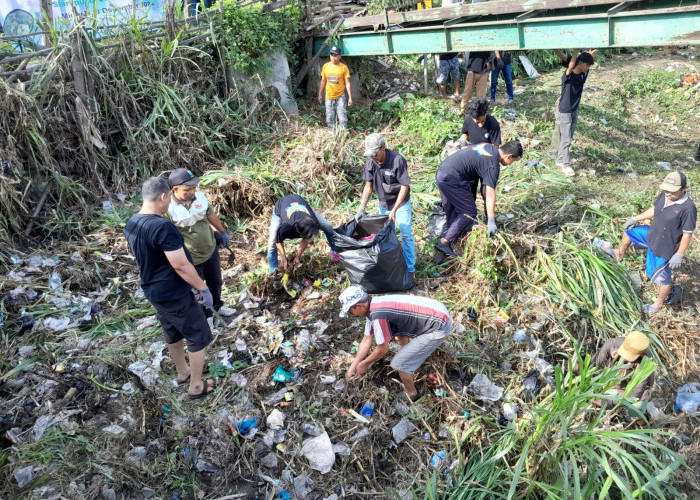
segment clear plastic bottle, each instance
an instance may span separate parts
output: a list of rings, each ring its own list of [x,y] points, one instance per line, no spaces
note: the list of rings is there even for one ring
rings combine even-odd
[[[373,414],[375,405],[374,404],[371,400],[367,400],[363,406],[360,413],[363,416],[369,419],[372,415]]]

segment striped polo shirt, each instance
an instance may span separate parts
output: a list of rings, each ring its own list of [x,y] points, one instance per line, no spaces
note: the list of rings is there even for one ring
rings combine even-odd
[[[409,295],[387,295],[383,296],[371,296],[368,315],[364,334],[368,336],[373,334],[376,344],[382,344],[391,340],[392,336],[406,336],[412,338],[428,333],[448,328],[451,323],[451,318],[447,309],[442,303],[436,300],[424,297]]]

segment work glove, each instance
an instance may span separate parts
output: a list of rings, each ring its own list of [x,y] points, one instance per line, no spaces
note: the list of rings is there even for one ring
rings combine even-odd
[[[677,254],[677,253],[673,255],[669,261],[669,267],[672,269],[676,269],[680,267],[682,262],[683,256],[682,254]]]
[[[490,234],[491,235],[495,235],[498,231],[496,223],[495,218],[489,218],[487,221],[487,227]]]
[[[503,69],[505,65],[502,59],[500,57],[496,59],[496,65],[498,69]]]
[[[634,218],[629,218],[625,223],[623,227],[625,231],[637,225],[638,223],[638,221]]]
[[[216,232],[218,233],[215,233],[217,243],[219,247],[225,247],[229,246],[230,242],[230,238],[228,234],[226,232],[220,233]]]
[[[361,210],[358,210],[354,217],[355,222],[358,223],[359,223],[362,218],[363,218],[365,214],[365,210],[359,209]]]
[[[209,308],[213,307],[213,297],[208,287],[198,292],[199,296],[197,302],[205,308]]]

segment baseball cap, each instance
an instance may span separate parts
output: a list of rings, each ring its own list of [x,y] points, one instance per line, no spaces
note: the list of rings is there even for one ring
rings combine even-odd
[[[618,353],[625,361],[630,362],[634,361],[644,354],[649,346],[649,340],[646,335],[638,331],[631,331],[625,338],[622,345],[618,349]]]
[[[374,157],[381,148],[381,147],[385,145],[385,140],[382,134],[377,133],[373,133],[366,137],[365,142],[365,149],[364,156],[369,158]]]
[[[663,182],[659,187],[663,191],[675,192],[681,189],[686,187],[687,181],[686,176],[680,172],[670,172],[665,178]]]
[[[340,317],[345,317],[348,315],[348,311],[354,306],[360,303],[367,301],[369,297],[363,287],[358,285],[351,285],[342,292],[339,297],[339,300],[341,304],[341,308]]]
[[[190,170],[183,168],[179,168],[174,170],[173,170],[168,179],[171,187],[182,185],[195,185],[199,182],[199,178],[194,175]]]
[[[337,46],[332,46],[330,49],[329,53],[332,54],[341,54],[341,51],[339,47]]]

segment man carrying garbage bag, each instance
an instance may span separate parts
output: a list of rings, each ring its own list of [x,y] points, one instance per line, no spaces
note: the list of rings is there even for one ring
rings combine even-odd
[[[696,226],[697,212],[696,206],[686,193],[687,185],[686,176],[680,172],[670,172],[659,187],[662,192],[657,198],[653,206],[625,223],[621,244],[619,248],[612,250],[611,256],[621,261],[631,245],[647,248],[646,263],[646,276],[660,287],[658,296],[655,302],[644,306],[643,310],[648,315],[655,315],[665,303],[672,302],[670,294],[672,288],[671,284],[672,270],[680,267]],[[650,226],[637,226],[638,222],[647,219],[652,219]]]
[[[140,212],[129,219],[126,224],[124,234],[139,267],[142,288],[146,297],[154,307],[162,327],[168,349],[177,371],[177,383],[185,383],[189,379],[188,393],[192,399],[202,398],[208,393],[208,385],[201,379],[205,360],[205,348],[212,340],[211,332],[201,306],[213,307],[213,296],[203,279],[198,275],[189,252],[185,247],[183,237],[174,225],[164,218],[171,201],[171,195],[169,183],[161,178],[150,178],[142,186],[143,205]],[[185,358],[184,341],[188,344],[189,367]],[[194,299],[193,288],[198,291],[199,301]]]
[[[366,161],[362,177],[365,183],[359,208],[354,219],[358,222],[364,216],[366,207],[373,190],[377,192],[380,213],[389,217],[398,227],[401,235],[403,254],[410,278],[414,280],[416,259],[415,254],[415,242],[412,232],[412,209],[410,197],[410,182],[407,163],[403,156],[387,148],[383,134],[373,133],[366,137],[364,154]]]
[[[359,345],[357,354],[346,374],[346,379],[364,376],[372,364],[385,356],[389,351],[389,343],[394,336],[401,346],[391,362],[391,367],[398,371],[407,395],[414,401],[420,397],[414,383],[414,373],[448,336],[452,327],[452,319],[445,305],[435,300],[423,297],[408,295],[369,296],[361,286],[353,285],[345,289],[339,296],[341,307],[340,317],[344,317],[350,314],[357,317],[365,317],[366,321],[363,338]],[[374,340],[376,348],[370,353]]]
[[[283,269],[286,274],[289,270],[289,266],[298,261],[305,250],[320,230],[323,230],[331,249],[329,255],[330,259],[335,262],[341,261],[336,252],[333,241],[334,229],[330,222],[319,212],[315,210],[300,196],[296,194],[290,194],[280,199],[275,203],[270,224],[270,230],[268,242],[268,256],[269,274],[274,273],[278,267],[278,256],[281,256]],[[284,240],[302,238],[297,255],[289,261],[285,251]]]
[[[488,143],[475,144],[459,151],[443,160],[437,169],[436,178],[447,220],[447,230],[444,236],[440,238],[435,246],[438,251],[450,256],[458,256],[451,246],[469,231],[476,221],[477,214],[476,199],[477,186],[480,180],[485,191],[487,220],[489,233],[495,234],[497,230],[495,215],[496,194],[495,189],[500,173],[500,166],[506,166],[521,158],[524,150],[518,141],[513,140],[499,147]]]

